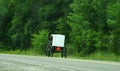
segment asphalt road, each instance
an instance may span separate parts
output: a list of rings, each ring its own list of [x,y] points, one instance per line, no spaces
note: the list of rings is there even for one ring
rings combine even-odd
[[[4,54],[0,54],[0,71],[120,71],[120,62],[113,62],[105,61],[85,60],[76,59],[60,58],[48,57],[34,56],[20,55]]]

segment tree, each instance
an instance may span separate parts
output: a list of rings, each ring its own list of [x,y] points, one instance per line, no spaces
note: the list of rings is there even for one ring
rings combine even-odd
[[[71,41],[75,46],[78,52],[79,53],[85,55],[87,55],[95,51],[104,51],[108,50],[111,45],[110,45],[108,41],[110,40],[109,35],[109,31],[110,29],[107,22],[107,11],[108,3],[112,3],[111,1],[101,0],[74,0],[72,4],[69,6],[71,7],[73,12],[71,13],[69,13],[68,19],[68,23],[71,27],[71,31],[72,30],[70,33]]]
[[[111,50],[115,53],[119,55],[120,54],[119,50],[120,52],[120,46],[119,48],[120,44],[119,41],[120,43],[120,33],[119,35],[120,31],[120,24],[119,26],[120,20],[120,9],[119,11],[120,5],[120,1],[119,0],[115,0],[117,1],[111,2],[109,3],[107,11],[108,15],[108,20],[107,18],[108,25],[110,29],[110,35],[111,37],[110,42],[111,40],[110,44],[111,46]]]

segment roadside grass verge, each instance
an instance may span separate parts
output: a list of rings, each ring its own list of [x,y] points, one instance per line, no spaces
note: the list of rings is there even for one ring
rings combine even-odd
[[[120,62],[120,56],[116,56],[115,54],[107,52],[106,53],[104,52],[96,52],[87,56],[81,56],[78,54],[72,54],[67,56],[67,58],[76,59],[81,59],[94,60],[100,60],[111,61],[115,61]],[[24,51],[17,50],[13,51],[12,50],[10,51],[4,51],[0,50],[0,53],[9,54],[14,54],[27,55],[40,56],[45,56],[45,52],[44,54],[38,53],[31,49],[30,50]],[[59,53],[55,53],[54,56],[55,57],[61,58],[61,54]]]
[[[67,57],[71,58],[80,59],[85,59],[96,60],[100,60],[111,61],[115,61],[120,62],[120,56],[117,56],[113,53],[105,52],[107,53],[103,52],[96,52],[94,53],[93,53],[87,56],[79,56],[79,54],[74,54]]]
[[[22,50],[18,50],[12,51],[14,50],[6,51],[1,51],[0,49],[0,54],[4,53],[5,54],[16,54],[20,55],[18,54],[23,55],[32,55],[37,56],[41,56],[43,54],[36,53],[34,50],[30,49],[31,50],[26,50],[20,51]]]

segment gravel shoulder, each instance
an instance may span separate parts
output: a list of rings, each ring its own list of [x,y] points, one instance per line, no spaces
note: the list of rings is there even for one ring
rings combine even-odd
[[[120,62],[116,62],[104,61],[86,60],[71,59],[65,58],[67,59],[63,58],[45,57],[38,56],[34,56],[20,55],[4,54],[0,54],[0,71],[119,71],[120,69]]]
[[[0,71],[50,71],[48,70],[44,67],[39,65],[35,65],[23,63],[10,61],[2,60],[0,60]]]

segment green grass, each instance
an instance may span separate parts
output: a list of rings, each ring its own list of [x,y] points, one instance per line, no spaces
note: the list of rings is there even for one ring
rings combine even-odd
[[[107,53],[103,52],[96,52],[96,53],[89,55],[91,56],[89,56],[85,58],[92,59],[102,60],[115,61],[119,61],[120,63],[120,56],[116,56],[114,53],[106,52]]]
[[[33,51],[34,50],[29,50],[25,51],[15,50],[16,51],[10,50],[12,51],[0,51],[0,53],[9,54],[14,54],[27,55],[42,55],[40,54],[39,54]]]
[[[92,54],[91,54],[88,56],[79,56],[79,54],[76,54],[68,55],[68,58],[77,59],[84,59],[97,60],[101,60],[112,61],[116,61],[120,62],[120,56],[116,56],[115,54],[107,52],[106,53],[104,52],[96,52]],[[0,53],[11,54],[16,54],[29,55],[41,56],[45,56],[45,54],[36,53],[34,50],[30,49],[31,50],[23,51],[18,50],[14,51],[1,51],[0,49]],[[54,56],[55,57],[61,58],[61,54],[59,53],[55,53]]]
[[[67,57],[71,58],[80,59],[84,59],[97,60],[101,60],[112,61],[116,61],[120,62],[120,56],[117,56],[113,53],[105,52],[107,53],[103,52],[96,52],[87,56],[79,56],[79,54],[74,54]]]

